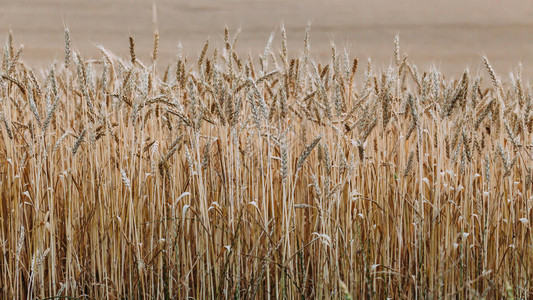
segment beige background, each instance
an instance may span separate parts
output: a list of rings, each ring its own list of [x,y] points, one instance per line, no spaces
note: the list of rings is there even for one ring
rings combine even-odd
[[[411,60],[423,67],[429,66],[432,62],[446,73],[459,75],[466,66],[475,74],[481,67],[480,55],[487,54],[502,79],[508,79],[508,75],[521,61],[524,66],[524,74],[529,80],[533,75],[533,1],[456,0],[434,1],[415,0],[397,1],[369,0],[347,1],[280,1],[220,0],[178,1],[162,0],[156,2],[161,40],[162,63],[170,63],[176,51],[178,41],[182,42],[185,52],[190,59],[195,59],[208,36],[213,43],[221,44],[224,25],[229,25],[232,32],[240,27],[242,31],[237,49],[242,53],[250,52],[255,53],[261,52],[271,31],[276,30],[279,38],[279,25],[283,21],[288,32],[289,46],[293,51],[301,51],[303,42],[304,28],[308,21],[312,22],[311,44],[313,58],[325,60],[329,55],[330,40],[334,40],[339,48],[347,47],[352,54],[364,59],[370,55],[380,66],[387,66],[391,59],[394,34],[400,33],[402,49],[408,52]],[[100,43],[116,54],[127,55],[129,34],[136,38],[138,55],[143,59],[148,59],[152,46],[152,1],[116,0],[67,1],[63,0],[0,0],[0,33],[5,34],[11,29],[14,33],[16,42],[25,44],[23,59],[32,64],[45,65],[56,59],[61,60],[63,56],[63,30],[65,23],[69,26],[74,44],[86,57],[98,55],[95,44]]]

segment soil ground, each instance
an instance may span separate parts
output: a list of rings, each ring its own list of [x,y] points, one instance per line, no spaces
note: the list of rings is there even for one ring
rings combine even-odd
[[[178,42],[183,44],[184,51],[190,60],[195,60],[208,37],[213,45],[222,46],[223,26],[228,25],[231,31],[242,28],[237,48],[241,54],[262,52],[271,32],[275,30],[277,39],[274,48],[279,49],[279,26],[283,21],[288,32],[289,48],[301,52],[305,25],[312,21],[311,46],[312,57],[323,61],[329,58],[331,40],[341,49],[346,48],[363,60],[370,56],[378,66],[386,67],[391,62],[394,36],[399,32],[403,50],[409,53],[410,60],[423,69],[434,64],[446,74],[459,76],[466,66],[473,72],[484,72],[480,56],[486,54],[504,81],[508,80],[508,73],[516,69],[518,63],[523,62],[525,79],[533,79],[533,6],[529,1],[459,0],[434,1],[420,0],[393,1],[375,0],[338,1],[308,0],[302,1],[208,0],[186,1],[162,0],[155,1],[160,34],[161,65],[173,62]],[[128,35],[135,36],[138,55],[143,59],[149,59],[153,41],[152,30],[153,1],[117,0],[97,0],[85,1],[63,0],[0,0],[0,35],[12,30],[16,41],[25,45],[23,60],[35,66],[45,66],[55,60],[62,60],[64,43],[63,28],[68,25],[75,46],[86,58],[99,55],[95,45],[100,43],[117,55],[128,55]]]

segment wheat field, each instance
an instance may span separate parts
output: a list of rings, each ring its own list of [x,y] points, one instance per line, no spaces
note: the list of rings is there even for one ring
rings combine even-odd
[[[89,60],[71,46],[70,32],[65,29],[65,57],[44,70],[25,65],[21,49],[9,34],[3,52],[0,85],[0,299],[74,299],[231,298],[255,299],[276,298],[299,299],[530,298],[533,292],[533,235],[531,231],[533,119],[531,88],[523,79],[520,64],[507,80],[501,79],[485,56],[481,58],[487,69],[476,75],[467,70],[450,79],[434,68],[420,71],[401,50],[399,36],[391,44],[391,63],[389,69],[380,69],[331,44],[331,60],[317,63],[310,56],[310,26],[305,30],[302,54],[289,56],[286,33],[282,26],[279,33],[270,37],[262,54],[237,55],[238,34],[224,29],[224,47],[216,48],[207,42],[196,58],[184,57],[181,47],[170,65],[158,64],[159,33],[155,32],[151,61],[137,59],[134,36],[129,38],[130,57],[118,57],[100,45],[101,56]],[[281,49],[274,49],[273,40],[280,40]]]

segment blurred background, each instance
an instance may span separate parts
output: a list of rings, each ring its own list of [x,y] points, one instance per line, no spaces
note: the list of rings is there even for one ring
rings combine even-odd
[[[460,76],[466,66],[474,73],[483,71],[480,55],[486,55],[504,81],[508,80],[508,73],[516,69],[519,62],[523,64],[524,77],[529,80],[533,75],[533,1],[457,0],[436,1],[414,0],[399,1],[367,0],[344,1],[292,0],[257,1],[253,0],[209,0],[185,1],[97,0],[85,1],[63,0],[0,0],[0,32],[6,36],[9,31],[13,31],[16,43],[24,44],[23,61],[36,66],[44,66],[54,61],[63,59],[65,26],[69,26],[74,46],[86,58],[100,56],[95,46],[98,42],[117,55],[128,56],[128,36],[135,36],[137,55],[144,60],[149,59],[153,43],[153,8],[155,4],[160,35],[160,65],[172,63],[180,41],[183,45],[184,52],[191,61],[196,59],[208,37],[212,45],[223,46],[223,27],[228,24],[231,34],[240,28],[241,32],[237,47],[239,54],[261,53],[271,33],[275,31],[274,49],[279,49],[280,24],[284,22],[288,35],[289,48],[294,55],[302,50],[305,27],[311,21],[311,54],[313,59],[324,61],[330,58],[330,42],[334,41],[338,49],[347,49],[351,55],[364,59],[370,57],[380,67],[387,67],[391,61],[394,36],[399,33],[403,52],[408,52],[410,61],[424,69],[434,65],[448,75]]]

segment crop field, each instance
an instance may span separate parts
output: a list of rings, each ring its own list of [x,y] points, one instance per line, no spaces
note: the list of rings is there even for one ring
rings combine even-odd
[[[240,55],[238,32],[221,28],[224,43],[221,48],[206,42],[194,58],[179,48],[171,64],[159,63],[159,32],[154,30],[150,60],[140,60],[134,36],[129,37],[129,55],[116,55],[99,44],[99,55],[89,59],[74,47],[69,29],[65,30],[64,57],[45,68],[25,64],[23,49],[9,33],[3,48],[0,79],[0,298],[11,299],[208,299],[212,298],[255,299],[394,299],[487,298],[527,299],[533,295],[532,171],[533,163],[533,115],[532,88],[522,77],[522,65],[517,65],[510,76],[500,77],[486,56],[478,58],[486,69],[477,74],[468,70],[448,77],[435,68],[417,68],[401,48],[399,35],[390,44],[390,67],[383,68],[332,43],[329,60],[315,60],[310,54],[311,26],[306,27],[298,53],[289,51],[284,25],[264,43],[262,54]]]

